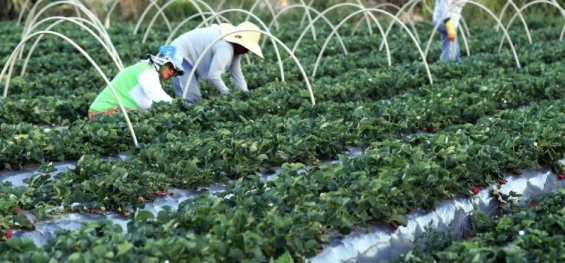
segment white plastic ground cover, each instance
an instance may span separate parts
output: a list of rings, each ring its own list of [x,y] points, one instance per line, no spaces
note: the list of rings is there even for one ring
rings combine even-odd
[[[129,220],[120,214],[113,212],[106,212],[103,214],[89,214],[69,213],[56,216],[56,219],[43,221],[37,221],[34,215],[24,211],[24,213],[35,226],[38,231],[21,230],[17,229],[12,231],[15,237],[21,238],[28,237],[35,241],[37,246],[43,246],[58,228],[69,230],[78,230],[81,226],[81,222],[92,222],[102,220],[109,220],[121,226],[124,232],[127,232],[127,224]],[[178,208],[179,204],[188,199],[193,198],[208,190],[210,194],[220,193],[224,191],[224,186],[219,184],[214,184],[207,187],[200,187],[195,190],[189,190],[170,187],[166,192],[173,192],[174,196],[167,195],[163,197],[159,197],[152,203],[146,203],[144,210],[150,211],[155,215],[167,206],[174,210]],[[39,173],[37,169],[40,165],[33,165],[17,171],[0,171],[0,181],[5,182],[10,182],[15,186],[27,186],[24,180],[33,176]],[[65,161],[65,162],[52,163],[56,171],[48,173],[51,177],[75,167],[76,161]],[[273,173],[257,173],[263,181],[275,179],[283,170],[278,166]],[[351,157],[358,156],[364,152],[359,148],[349,147],[349,151],[346,154]],[[102,158],[118,158],[123,159],[127,158],[127,153],[122,153],[117,156],[105,157]],[[79,206],[78,202],[72,206]],[[130,212],[134,211],[130,208]]]
[[[409,251],[412,247],[414,238],[424,232],[425,227],[431,224],[435,230],[446,232],[450,228],[452,232],[462,236],[469,227],[469,214],[474,211],[473,204],[477,205],[477,210],[489,214],[496,213],[499,202],[491,197],[491,188],[482,190],[477,196],[470,199],[466,198],[460,198],[443,202],[435,211],[429,212],[420,209],[413,212],[408,216],[408,226],[394,229],[389,225],[384,223],[371,225],[368,232],[355,232],[342,238],[330,238],[331,244],[325,247],[321,253],[306,261],[327,263],[336,262],[377,262],[393,259]],[[43,246],[49,237],[53,236],[55,231],[60,228],[68,230],[78,230],[83,222],[91,222],[101,220],[109,220],[115,224],[119,224],[126,233],[128,219],[119,214],[112,212],[107,212],[103,214],[84,214],[72,213],[60,215],[54,220],[35,222],[33,215],[26,213],[29,219],[35,224],[37,231],[13,230],[14,235],[19,238],[29,237],[39,246]],[[559,188],[565,186],[565,181],[559,181],[556,174],[548,168],[537,171],[533,170],[524,170],[523,176],[506,176],[507,183],[500,188],[499,193],[508,194],[512,191],[523,196],[519,200],[523,200],[543,193],[554,192]],[[154,203],[146,203],[144,209],[156,214],[166,206],[176,210],[181,202],[199,195],[206,190],[213,194],[225,191],[223,186],[215,184],[207,187],[201,187],[196,190],[169,188],[168,191],[176,194],[157,198]],[[0,181],[9,181],[16,186],[25,186],[24,180],[37,173],[32,167],[23,170],[0,173]],[[68,169],[74,168],[75,162],[68,161],[55,164],[56,172],[49,173],[53,176]],[[274,174],[258,173],[263,180],[271,180],[280,174],[282,168],[276,168]],[[352,157],[361,155],[365,152],[359,148],[350,147],[347,156]],[[119,158],[124,159],[128,156],[120,153]],[[338,163],[338,160],[333,160],[328,163]]]
[[[491,195],[495,186],[481,190],[477,195],[471,198],[460,198],[443,202],[435,211],[427,212],[420,210],[412,212],[408,217],[408,225],[394,230],[390,225],[384,224],[371,226],[369,233],[361,232],[353,233],[340,240],[332,240],[331,245],[325,247],[321,253],[310,259],[312,263],[346,262],[371,263],[394,259],[412,249],[414,239],[423,233],[426,226],[431,223],[435,231],[447,232],[448,230],[462,238],[470,226],[469,215],[477,211],[491,215],[497,213],[500,202]],[[516,201],[523,204],[526,199],[546,193],[554,192],[560,188],[565,187],[565,180],[558,180],[557,175],[549,167],[539,170],[524,170],[521,176],[510,175],[506,176],[507,183],[500,187],[499,193],[508,194],[512,191],[522,196]]]

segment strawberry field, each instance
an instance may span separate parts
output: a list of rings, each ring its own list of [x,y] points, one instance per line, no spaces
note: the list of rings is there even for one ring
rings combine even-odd
[[[192,105],[177,97],[172,104],[158,103],[144,112],[128,112],[137,146],[122,113],[89,121],[87,115],[88,108],[105,83],[98,69],[69,42],[55,35],[43,35],[26,62],[37,35],[29,41],[9,73],[9,59],[21,42],[25,23],[0,22],[0,64],[5,70],[0,86],[6,93],[0,100],[0,252],[0,260],[11,262],[270,262],[372,262],[384,260],[418,262],[440,261],[467,262],[474,258],[483,263],[526,258],[535,261],[563,261],[564,207],[565,166],[560,162],[565,156],[565,46],[561,38],[564,22],[562,17],[539,19],[525,17],[533,43],[517,20],[508,30],[508,39],[498,51],[504,32],[493,25],[469,25],[466,40],[470,56],[460,39],[462,59],[456,62],[438,61],[442,46],[436,32],[424,62],[421,58],[434,27],[428,22],[395,24],[386,38],[388,51],[379,47],[384,38],[377,25],[355,27],[359,18],[343,25],[338,31],[347,53],[334,35],[315,66],[323,46],[332,29],[325,22],[316,22],[316,40],[301,20],[281,20],[278,29],[272,27],[270,33],[291,49],[305,31],[292,57],[279,45],[284,73],[283,81],[274,45],[268,40],[263,49],[265,60],[250,56],[241,62],[250,93],[235,90],[227,74],[224,78],[232,93],[222,97],[206,82],[202,82],[204,100]],[[47,22],[33,30],[54,30],[76,42],[92,59],[109,80],[121,69],[158,50],[171,33],[163,23],[152,25],[145,42],[141,40],[149,25],[143,22],[135,35],[135,23],[113,23],[102,38],[118,55],[109,54],[88,31],[73,23],[61,23],[49,29]],[[450,241],[433,249],[414,245],[414,240],[425,232],[427,224],[450,233]],[[182,28],[187,31],[200,25],[202,20],[185,23]],[[171,81],[164,82],[165,91],[174,95]],[[385,31],[392,19],[381,19]],[[417,45],[408,30],[419,35]],[[308,89],[310,85],[315,99],[314,104]]]

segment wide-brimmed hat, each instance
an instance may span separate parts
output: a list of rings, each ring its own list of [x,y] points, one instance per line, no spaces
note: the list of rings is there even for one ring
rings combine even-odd
[[[250,31],[242,31],[225,36],[235,31],[245,29],[252,29],[259,30],[260,28],[254,24],[246,21],[240,24],[236,27],[230,24],[226,23],[220,24],[220,28],[222,35],[225,35],[224,40],[228,41],[232,43],[238,44],[244,47],[259,57],[263,58],[263,56],[259,42],[261,34],[260,32]]]
[[[184,75],[184,70],[182,66],[183,59],[182,54],[180,54],[175,46],[169,45],[164,45],[159,48],[159,53],[155,56],[149,55],[153,61],[159,65],[163,65],[169,63],[173,65],[176,72],[178,76]]]

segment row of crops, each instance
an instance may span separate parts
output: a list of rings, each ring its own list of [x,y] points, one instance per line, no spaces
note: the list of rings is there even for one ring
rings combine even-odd
[[[0,100],[0,169],[10,170],[40,166],[45,173],[25,179],[26,186],[15,186],[4,180],[0,186],[0,228],[6,242],[0,242],[0,260],[30,262],[69,261],[178,262],[262,262],[288,255],[298,262],[318,255],[332,239],[338,239],[380,221],[396,228],[406,226],[408,214],[417,209],[433,210],[443,201],[474,194],[473,189],[501,183],[509,173],[520,176],[525,169],[553,168],[558,174],[564,171],[557,162],[565,156],[565,103],[563,96],[565,46],[559,39],[563,21],[541,23],[528,20],[534,42],[530,44],[521,28],[510,31],[522,68],[518,68],[508,47],[497,53],[501,33],[489,27],[470,27],[469,47],[473,55],[454,63],[437,62],[441,46],[436,42],[431,48],[427,59],[434,82],[430,84],[425,67],[406,33],[393,31],[389,37],[392,65],[388,67],[386,54],[377,50],[382,38],[362,27],[355,37],[347,34],[355,25],[344,26],[342,38],[349,52],[346,57],[335,39],[324,54],[312,85],[317,103],[312,105],[303,77],[291,58],[284,56],[285,79],[282,83],[272,46],[265,47],[265,61],[250,57],[251,63],[242,65],[251,93],[242,93],[233,88],[230,95],[218,98],[210,85],[204,85],[204,101],[189,106],[177,98],[173,104],[156,104],[150,111],[129,113],[140,145],[135,148],[122,115],[106,116],[91,122],[86,119],[88,107],[104,83],[96,71],[68,43],[46,35],[27,66],[25,75],[11,78],[9,96]],[[478,221],[471,240],[441,247],[429,253],[414,252],[399,260],[426,261],[432,258],[450,261],[511,259],[524,255],[534,260],[560,260],[560,248],[555,245],[564,234],[551,230],[562,224],[563,191],[540,200],[536,209],[514,208],[521,211],[499,219]],[[127,230],[106,220],[87,224],[78,230],[57,232],[41,247],[29,239],[8,236],[34,230],[36,224],[73,212],[88,214],[117,213],[129,219]],[[139,36],[129,34],[135,25],[114,23],[108,32],[125,65],[155,51],[168,36],[163,24],[151,31],[147,44],[138,44]],[[164,209],[154,215],[142,209],[149,203],[163,198],[171,187],[191,190],[214,184],[225,185],[223,192],[212,195],[206,192],[180,203],[176,209]],[[57,26],[89,53],[110,78],[118,72],[112,61],[86,33],[72,25]],[[22,28],[10,21],[0,24],[3,40],[0,53],[3,65],[19,41]],[[296,53],[307,72],[311,72],[324,39],[304,39]],[[290,46],[301,32],[297,22],[283,23],[275,35]],[[55,175],[53,162],[78,160],[72,168]],[[353,157],[344,155],[350,147],[362,147],[364,154]],[[432,27],[424,23],[416,25],[421,35],[430,35]],[[283,170],[270,180],[263,180],[257,173],[274,173],[280,166]],[[316,28],[319,35],[330,34],[330,28]],[[19,72],[24,64],[18,59],[14,72]],[[169,94],[173,94],[171,83],[164,83]],[[106,158],[125,153],[127,158]],[[525,231],[526,237],[515,231]]]

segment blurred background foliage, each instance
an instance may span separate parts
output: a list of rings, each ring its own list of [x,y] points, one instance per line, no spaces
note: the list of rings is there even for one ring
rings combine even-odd
[[[153,1],[162,6],[171,0],[79,0],[102,20],[106,17],[114,3],[118,2],[111,13],[111,21],[136,22],[143,13],[146,7]],[[23,18],[25,20],[26,13],[32,5],[41,0],[0,0],[0,20],[17,20],[21,10],[24,9]],[[177,0],[166,8],[164,12],[170,21],[181,21],[185,18],[198,12],[193,3],[198,1],[184,0]],[[384,3],[393,4],[399,6],[406,4],[410,0],[351,0],[347,1],[339,0],[313,0],[311,7],[321,11],[333,5],[346,2],[361,3],[366,7],[372,7]],[[260,0],[259,7],[255,9],[254,13],[265,21],[270,22],[271,14],[263,1],[269,1],[277,11],[288,5],[304,3],[309,4],[312,0]],[[479,24],[486,23],[494,24],[492,17],[482,9],[472,4],[467,4],[463,11],[463,15],[468,23],[475,23]],[[255,0],[201,0],[208,4],[217,11],[234,8],[240,8],[248,10],[254,5]],[[543,20],[545,16],[560,16],[558,9],[547,4],[537,4],[526,10],[529,19],[536,18]],[[431,20],[435,0],[422,0],[416,7],[413,20]],[[506,0],[475,0],[475,2],[481,3],[498,16],[506,3]],[[75,9],[69,5],[59,5],[55,8],[51,8],[45,15],[75,15]],[[338,21],[342,19],[351,12],[352,8],[345,7],[332,11],[331,19]],[[280,18],[293,20],[302,18],[304,11],[298,8],[286,13]],[[232,13],[226,16],[231,20],[245,19],[245,15]],[[522,6],[532,0],[512,0],[516,5]],[[152,8],[144,18],[149,22],[156,10]],[[549,0],[556,2],[565,8],[565,0]],[[40,5],[44,6],[56,0],[43,0]],[[386,7],[384,9],[394,14],[398,11],[393,8]],[[514,14],[513,10],[509,7],[508,14]],[[161,22],[160,17],[157,23]],[[507,20],[510,15],[506,15]]]

